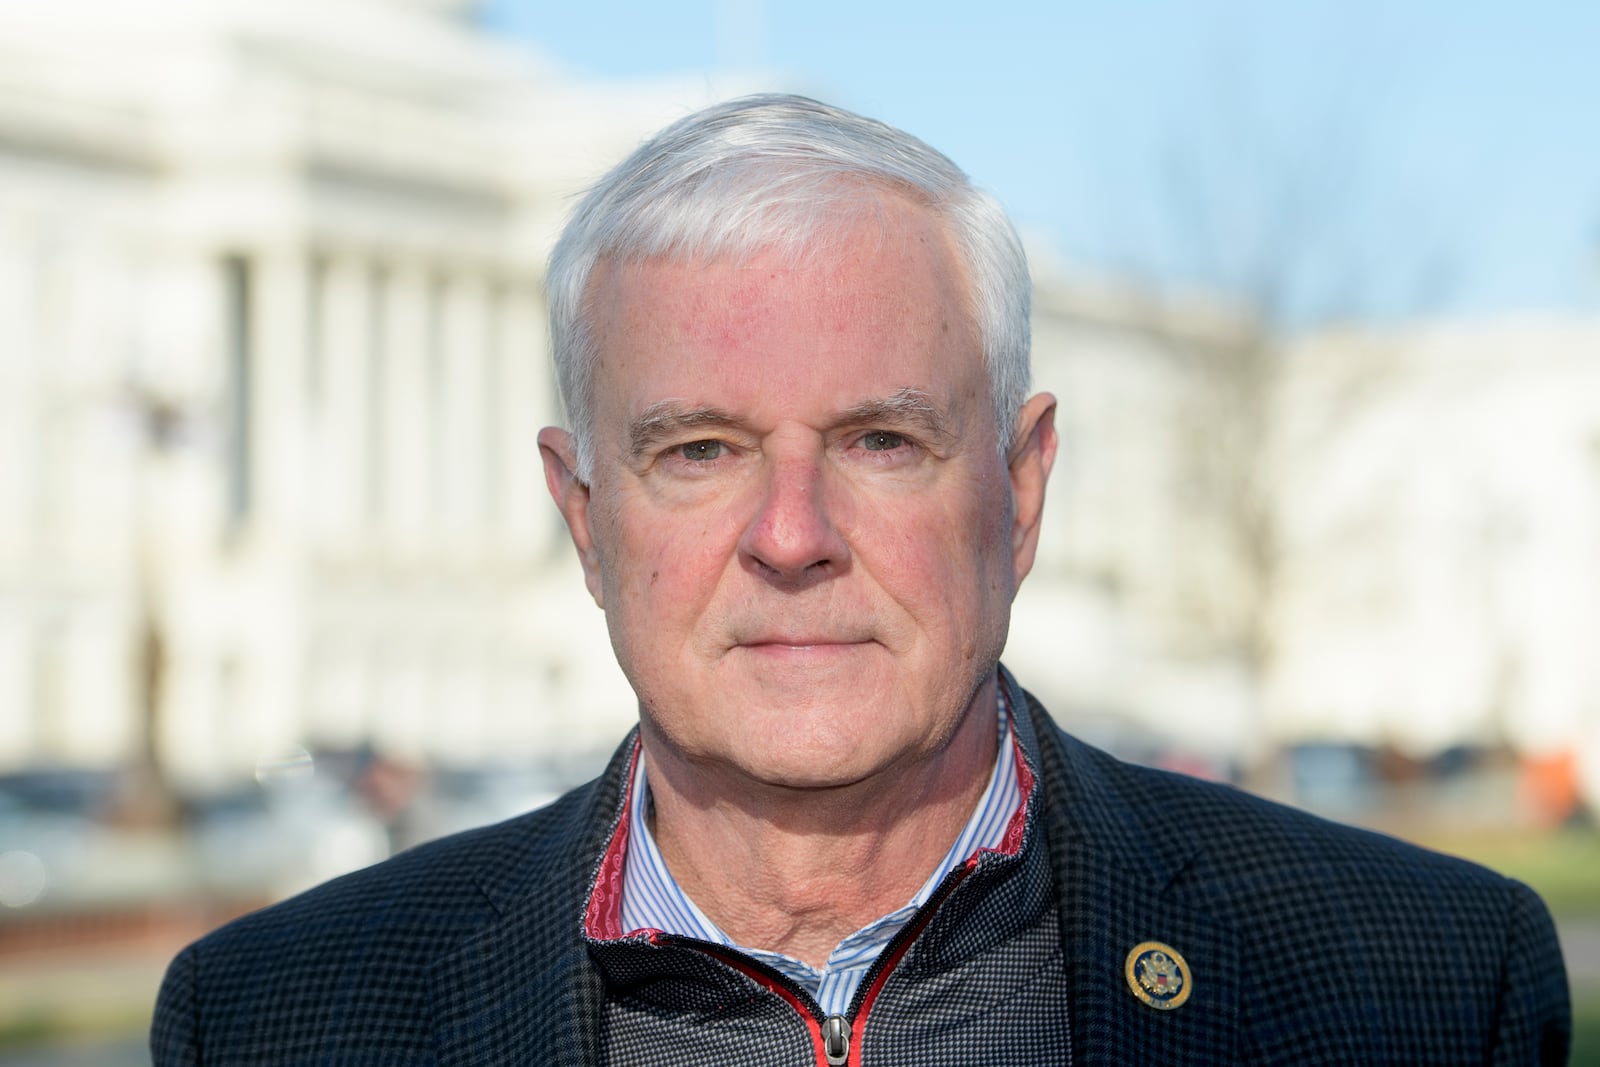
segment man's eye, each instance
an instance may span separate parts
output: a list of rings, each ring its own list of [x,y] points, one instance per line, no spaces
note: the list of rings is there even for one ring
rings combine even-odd
[[[678,446],[678,451],[681,457],[692,462],[708,462],[716,459],[721,456],[723,449],[722,443],[714,440],[702,440],[688,443]]]
[[[907,442],[902,435],[885,431],[874,431],[866,434],[861,441],[864,448],[873,451],[890,451],[903,447]]]

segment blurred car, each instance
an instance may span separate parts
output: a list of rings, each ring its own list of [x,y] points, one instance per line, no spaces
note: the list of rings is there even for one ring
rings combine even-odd
[[[320,769],[308,754],[294,761],[279,761],[255,779],[227,790],[189,797],[187,801],[194,877],[208,891],[229,895],[281,897],[388,857],[390,847],[383,823],[366,810],[351,785],[330,768]]]
[[[68,768],[37,768],[0,775],[0,909],[18,909],[67,903],[93,886],[98,857],[107,849],[110,833],[100,821],[119,785],[120,777],[114,772]]]

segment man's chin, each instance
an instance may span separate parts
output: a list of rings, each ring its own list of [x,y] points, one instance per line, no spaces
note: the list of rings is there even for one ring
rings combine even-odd
[[[919,738],[905,734],[902,724],[886,705],[861,700],[859,693],[842,695],[837,701],[824,699],[828,694],[812,690],[808,700],[788,707],[765,705],[745,724],[752,728],[736,749],[724,750],[732,768],[752,782],[773,788],[810,792],[847,789],[875,779],[900,764],[914,762],[924,754]]]
[[[882,769],[872,761],[860,759],[860,752],[850,754],[851,759],[836,751],[824,749],[810,751],[794,746],[777,759],[770,753],[763,753],[760,760],[742,760],[737,762],[736,770],[751,786],[758,787],[772,795],[787,793],[810,796],[847,790],[873,780]]]

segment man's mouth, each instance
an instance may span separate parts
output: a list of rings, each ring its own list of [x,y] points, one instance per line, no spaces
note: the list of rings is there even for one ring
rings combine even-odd
[[[739,639],[736,647],[757,651],[776,653],[793,653],[798,654],[810,652],[823,654],[833,651],[841,651],[871,643],[869,638],[844,637],[833,635],[789,634],[775,634]]]

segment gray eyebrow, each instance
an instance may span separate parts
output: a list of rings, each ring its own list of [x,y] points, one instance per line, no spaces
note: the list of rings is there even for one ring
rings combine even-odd
[[[838,422],[842,425],[870,425],[876,423],[895,425],[915,424],[935,439],[948,440],[952,435],[943,412],[927,393],[907,386],[886,397],[867,400],[842,412]]]
[[[687,407],[678,401],[668,399],[649,405],[629,426],[629,447],[632,456],[638,457],[653,451],[659,443],[686,429],[705,427],[736,427],[744,425],[744,421],[730,413],[716,407]]]

